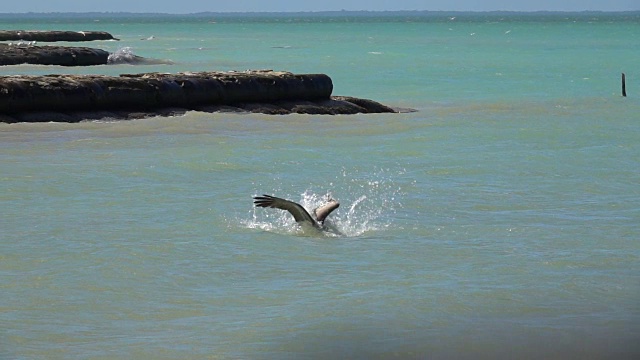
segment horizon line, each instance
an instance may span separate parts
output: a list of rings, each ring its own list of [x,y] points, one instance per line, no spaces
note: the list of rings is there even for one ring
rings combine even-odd
[[[319,10],[297,11],[207,11],[184,13],[158,12],[115,11],[82,11],[78,12],[70,11],[38,12],[0,12],[0,15],[52,15],[67,14],[71,15],[94,14],[120,14],[143,15],[193,15],[216,14],[312,14],[335,13],[339,14],[358,13],[478,13],[476,14],[491,13],[532,14],[539,13],[573,14],[588,13],[601,13],[605,14],[632,13],[640,13],[640,9],[635,10],[523,10],[443,10]]]

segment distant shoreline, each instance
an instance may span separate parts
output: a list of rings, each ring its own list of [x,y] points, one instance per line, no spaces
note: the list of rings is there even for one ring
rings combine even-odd
[[[13,17],[17,16],[26,17],[136,17],[154,17],[158,16],[177,17],[209,17],[213,16],[218,17],[259,17],[298,16],[317,17],[321,16],[342,17],[350,17],[359,16],[363,17],[374,16],[378,17],[383,16],[410,16],[431,17],[454,15],[486,15],[507,16],[511,15],[522,16],[538,16],[542,15],[551,16],[556,15],[561,16],[574,15],[586,16],[601,15],[636,15],[640,16],[640,8],[639,10],[623,11],[597,11],[593,10],[579,11],[443,11],[421,10],[389,11],[318,11],[296,12],[209,12],[187,13],[149,13],[127,12],[45,12],[41,13],[31,12],[0,13],[0,18]]]

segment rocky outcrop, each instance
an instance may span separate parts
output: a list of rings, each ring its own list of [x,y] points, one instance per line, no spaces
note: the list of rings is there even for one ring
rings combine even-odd
[[[103,65],[108,63],[109,53],[103,50],[84,47],[39,46],[0,44],[0,65],[36,64],[41,65],[82,66]]]
[[[101,40],[118,40],[108,33],[100,31],[36,31],[14,30],[0,30],[0,41],[22,41],[53,42],[63,41],[70,42],[75,42]]]
[[[304,113],[309,114],[342,114],[396,112],[395,110],[374,101],[349,97],[332,97],[333,83],[329,76],[322,74],[296,74],[264,70],[240,72],[209,72],[166,74],[157,73],[127,74],[116,77],[95,75],[0,76],[0,122],[25,122],[55,121],[70,122],[103,118],[126,119],[160,115],[178,115],[190,110],[205,111],[238,111],[274,114]]]
[[[105,50],[83,47],[43,46],[37,46],[25,43],[0,44],[0,66],[7,65],[32,64],[39,65],[78,66],[88,66],[112,64],[147,65],[174,64],[172,61],[168,60],[145,58],[134,54],[129,47],[122,48],[113,53],[109,53]]]

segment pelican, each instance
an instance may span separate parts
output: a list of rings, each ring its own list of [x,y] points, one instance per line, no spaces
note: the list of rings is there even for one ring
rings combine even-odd
[[[302,225],[307,224],[312,226],[317,229],[324,230],[324,222],[329,214],[334,210],[340,206],[339,202],[331,198],[329,198],[327,203],[313,210],[313,212],[315,219],[299,204],[288,200],[268,195],[267,195],[253,197],[255,206],[258,207],[262,207],[275,208],[288,211],[294,218],[297,223]]]

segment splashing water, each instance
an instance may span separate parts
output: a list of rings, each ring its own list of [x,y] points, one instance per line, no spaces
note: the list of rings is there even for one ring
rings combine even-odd
[[[373,174],[362,174],[349,175],[344,169],[339,179],[328,184],[333,190],[317,193],[308,189],[298,197],[285,194],[274,193],[269,195],[282,197],[298,202],[312,215],[314,209],[327,203],[329,199],[333,198],[339,201],[341,206],[330,214],[324,223],[328,231],[320,232],[313,228],[304,228],[299,226],[287,211],[275,209],[261,209],[253,208],[250,219],[239,221],[249,228],[260,229],[266,231],[301,236],[357,237],[370,232],[381,231],[391,226],[396,209],[402,206],[398,199],[403,193],[400,187],[396,186],[391,180],[386,178],[388,172],[381,170]]]
[[[134,53],[132,47],[124,47],[119,49],[113,53],[109,54],[108,59],[108,64],[130,64],[135,62],[135,57],[138,57]]]
[[[108,64],[127,64],[136,65],[141,64],[145,65],[164,64],[174,64],[171,60],[163,60],[147,58],[136,55],[131,47],[123,47],[112,53],[108,57]]]

